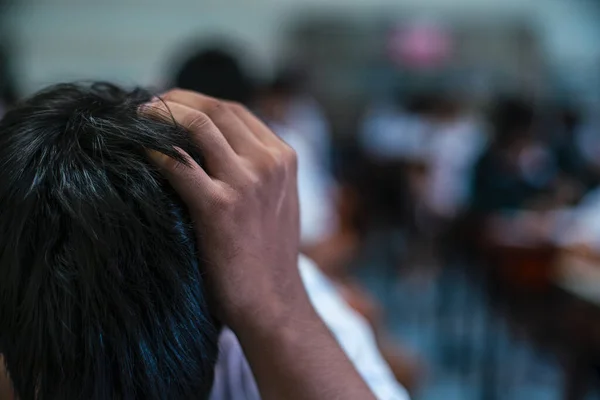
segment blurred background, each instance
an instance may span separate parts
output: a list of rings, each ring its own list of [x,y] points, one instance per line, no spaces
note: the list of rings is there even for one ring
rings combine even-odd
[[[600,397],[600,49],[600,2],[595,0],[451,0],[170,0],[0,0],[0,114],[21,98],[53,83],[76,80],[106,80],[127,85],[146,85],[158,91],[177,86],[243,102],[260,116],[298,152],[303,249],[339,287],[348,302],[374,326],[380,349],[396,375],[416,399],[590,399]]]

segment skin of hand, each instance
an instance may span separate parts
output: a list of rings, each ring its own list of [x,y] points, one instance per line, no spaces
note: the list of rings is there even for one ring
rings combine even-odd
[[[187,130],[203,155],[205,164],[201,167],[186,153],[179,150],[186,164],[156,152],[149,151],[150,158],[166,177],[185,203],[192,218],[206,268],[207,284],[221,320],[236,333],[255,376],[263,399],[374,399],[372,394],[310,304],[297,267],[299,240],[299,210],[297,184],[297,164],[295,152],[243,106],[222,101],[189,91],[172,90],[157,100],[141,107],[140,112],[151,117],[173,119]]]
[[[162,100],[151,103],[144,111],[158,116],[170,115],[189,132],[204,157],[205,164],[202,168],[186,154],[182,153],[189,166],[157,153],[151,153],[151,157],[161,169],[186,204],[195,226],[203,253],[209,287],[223,322],[233,328],[242,320],[254,320],[268,306],[276,307],[268,312],[276,319],[285,318],[287,310],[277,308],[284,303],[302,301],[304,290],[296,268],[299,238],[299,209],[296,182],[297,165],[294,151],[276,136],[242,106],[223,102],[191,92],[175,90],[163,95]]]

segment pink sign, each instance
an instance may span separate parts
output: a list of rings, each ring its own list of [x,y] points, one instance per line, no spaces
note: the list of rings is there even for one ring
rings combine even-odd
[[[445,30],[440,27],[430,23],[428,24],[422,23],[404,26],[393,29],[390,36],[388,46],[388,52],[389,56],[394,62],[406,67],[418,69],[433,69],[441,67],[450,57],[452,48],[452,42],[450,36]]]

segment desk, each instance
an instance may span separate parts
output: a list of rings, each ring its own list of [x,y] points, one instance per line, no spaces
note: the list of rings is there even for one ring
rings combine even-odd
[[[490,269],[488,287],[495,309],[499,310],[513,328],[525,333],[529,341],[537,348],[557,356],[564,368],[564,400],[583,400],[590,389],[591,377],[600,371],[600,259],[596,257],[584,257],[571,252],[544,245],[539,246],[503,245],[497,243],[490,248],[489,260]]]

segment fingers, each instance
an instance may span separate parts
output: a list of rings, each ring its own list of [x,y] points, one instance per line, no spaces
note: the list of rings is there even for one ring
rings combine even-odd
[[[152,160],[165,171],[167,177],[173,186],[190,208],[199,202],[205,204],[217,204],[232,194],[228,192],[232,190],[241,194],[257,185],[273,184],[280,185],[284,182],[295,182],[296,168],[296,160],[295,153],[267,127],[242,106],[217,100],[191,92],[176,90],[165,95],[162,102],[156,101],[142,107],[141,112],[154,117],[165,119],[173,118],[188,131],[201,151],[206,162],[206,171],[196,164],[186,153],[182,152],[182,156],[189,163],[189,167],[160,153],[151,153]]]
[[[186,165],[164,154],[152,150],[148,151],[148,155],[151,161],[158,167],[181,198],[187,205],[190,210],[194,209],[198,206],[202,207],[211,198],[211,194],[217,189],[215,183],[208,175],[193,159],[193,158],[181,149],[176,149],[186,161]]]
[[[232,111],[254,134],[261,142],[267,145],[274,145],[281,144],[283,141],[265,124],[245,107],[239,103],[227,102],[228,105]]]
[[[227,103],[213,98],[189,91],[175,89],[165,94],[162,98],[166,101],[180,104],[199,111],[207,115],[221,132],[235,152],[240,155],[250,155],[262,150],[263,145],[259,139],[254,133],[238,116]]]
[[[225,175],[235,173],[235,169],[240,167],[240,162],[239,158],[219,130],[207,115],[184,105],[167,101],[168,102],[155,102],[151,103],[142,109],[145,114],[160,118],[174,118],[176,122],[189,132],[194,142],[200,150],[205,161],[207,171],[214,177],[218,179],[223,179]]]

